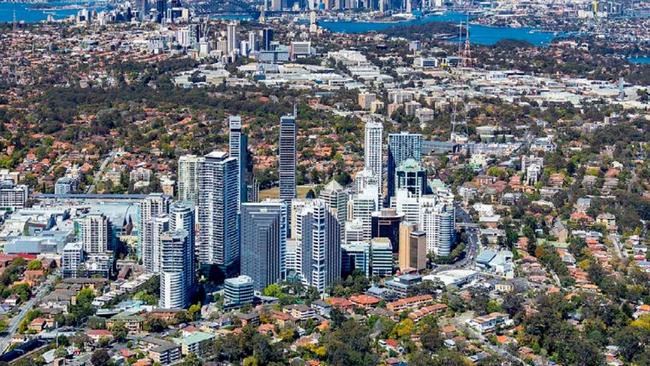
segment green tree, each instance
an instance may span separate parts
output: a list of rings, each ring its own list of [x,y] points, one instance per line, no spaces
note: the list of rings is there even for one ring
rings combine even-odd
[[[29,270],[39,270],[43,268],[42,263],[40,260],[33,260],[28,263],[27,268]]]
[[[111,357],[106,349],[97,349],[91,356],[91,362],[93,366],[107,366],[111,365]]]
[[[118,342],[123,342],[125,341],[128,334],[128,330],[124,323],[120,321],[113,323],[112,327],[111,328],[111,332],[114,339]]]

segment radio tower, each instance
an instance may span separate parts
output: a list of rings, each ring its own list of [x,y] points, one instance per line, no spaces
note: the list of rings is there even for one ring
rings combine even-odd
[[[470,42],[469,31],[469,27],[470,25],[468,16],[467,15],[466,30],[465,41],[464,50],[462,56],[462,63],[463,67],[472,67],[472,60]]]

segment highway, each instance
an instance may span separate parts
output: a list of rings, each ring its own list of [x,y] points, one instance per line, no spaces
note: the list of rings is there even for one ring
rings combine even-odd
[[[0,339],[0,354],[5,353],[11,342],[11,340],[17,331],[20,324],[27,314],[43,297],[49,293],[49,289],[57,276],[54,272],[48,276],[45,282],[40,285],[36,294],[25,303],[20,306],[20,312],[10,320],[8,327],[4,335]]]

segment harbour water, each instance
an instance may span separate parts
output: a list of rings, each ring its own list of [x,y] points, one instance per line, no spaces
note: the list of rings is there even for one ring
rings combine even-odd
[[[15,10],[16,20],[20,22],[31,23],[47,20],[48,15],[52,15],[54,19],[62,19],[77,14],[80,8],[66,8],[75,5],[101,10],[92,2],[67,1],[69,2],[50,2],[46,4],[54,9],[41,9],[43,4],[13,3],[0,2],[0,22],[12,22]],[[461,13],[449,12],[441,15],[428,15],[411,20],[392,22],[348,21],[319,21],[320,26],[332,32],[347,33],[359,33],[384,30],[393,27],[398,27],[435,22],[447,22],[458,23],[466,20],[466,15]],[[470,29],[470,41],[475,44],[492,45],[501,40],[508,39],[526,41],[534,45],[543,45],[548,44],[556,37],[555,33],[540,31],[529,28],[492,27],[483,25],[471,24]],[[241,20],[248,20],[248,16],[233,16],[232,19]],[[647,56],[643,62],[643,58],[639,58],[640,63],[648,63]],[[222,15],[214,18],[222,18],[231,19]]]
[[[470,24],[470,42],[483,45],[492,45],[501,40],[508,39],[526,41],[534,45],[542,46],[551,42],[557,36],[554,33],[541,31],[530,28],[523,27],[519,28],[503,27],[494,27],[474,24]],[[461,13],[448,12],[442,15],[429,15],[412,20],[395,22],[370,22],[348,21],[326,21],[318,23],[324,28],[332,32],[347,33],[361,33],[373,31],[381,31],[393,27],[399,27],[408,26],[433,22],[447,22],[458,23],[466,20],[466,16]]]
[[[628,58],[628,59],[629,62],[635,64],[641,64],[645,65],[650,64],[650,56],[635,56],[633,57]]]
[[[32,23],[47,20],[48,15],[52,15],[55,20],[63,19],[77,14],[81,7],[85,6],[89,9],[97,9],[93,2],[59,2],[37,3],[16,3],[0,2],[0,23],[8,22],[12,22],[14,17],[14,11],[17,22]],[[44,5],[53,9],[43,9]]]

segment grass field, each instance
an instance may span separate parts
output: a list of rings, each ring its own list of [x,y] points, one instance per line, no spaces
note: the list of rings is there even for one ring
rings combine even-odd
[[[279,198],[279,187],[274,187],[272,188],[259,191],[259,200],[262,201],[267,198]],[[312,190],[317,186],[313,185],[302,185],[297,187],[297,194],[298,198],[304,198],[311,188]]]

